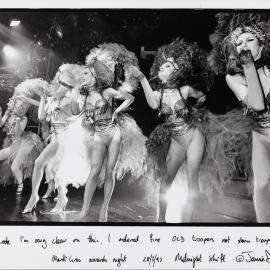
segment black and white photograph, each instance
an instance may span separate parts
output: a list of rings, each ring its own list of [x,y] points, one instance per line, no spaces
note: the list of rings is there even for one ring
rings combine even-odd
[[[227,223],[270,223],[270,14],[270,10],[177,8],[173,9],[130,9],[96,8],[73,9],[0,9],[0,145],[0,220],[2,224],[66,223],[104,223],[108,224],[135,223],[164,224]]]

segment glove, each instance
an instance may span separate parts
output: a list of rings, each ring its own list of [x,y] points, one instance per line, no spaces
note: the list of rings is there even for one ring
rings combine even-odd
[[[80,94],[86,96],[90,95],[89,94],[89,93],[88,89],[86,85],[84,85],[80,87],[79,90]]]
[[[239,54],[238,58],[239,62],[242,66],[245,65],[251,64],[254,63],[254,60],[250,50],[242,50]]]

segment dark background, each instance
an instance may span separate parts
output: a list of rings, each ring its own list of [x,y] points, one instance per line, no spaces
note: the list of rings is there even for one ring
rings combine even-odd
[[[85,58],[91,48],[105,42],[115,42],[123,44],[130,50],[136,53],[139,60],[141,70],[148,76],[153,59],[151,56],[141,59],[141,47],[146,46],[156,48],[171,41],[177,37],[184,38],[188,41],[196,41],[200,47],[208,52],[212,49],[209,40],[209,35],[214,31],[216,24],[215,14],[222,10],[201,10],[185,9],[163,10],[97,10],[6,10],[0,12],[0,104],[5,110],[5,105],[15,86],[26,78],[41,77],[48,80],[52,79],[58,67],[63,63],[84,63]],[[233,108],[238,104],[232,94],[227,88],[223,76],[214,80],[213,88],[208,95],[207,106],[213,113],[224,113]],[[143,92],[140,88],[135,94],[136,98],[129,113],[134,116],[138,124],[146,135],[150,133],[159,121],[157,117],[157,113],[149,108],[145,100]],[[23,64],[10,66],[6,61],[1,48],[7,44],[16,47],[24,47],[27,58]],[[9,25],[9,21],[14,18],[21,19],[21,26],[12,28]]]

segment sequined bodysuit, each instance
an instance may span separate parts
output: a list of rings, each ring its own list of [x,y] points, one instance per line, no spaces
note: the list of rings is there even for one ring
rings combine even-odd
[[[112,116],[113,110],[112,106],[109,101],[104,98],[102,94],[100,94],[100,96],[96,101],[94,104],[90,103],[86,103],[85,114],[85,118],[83,122],[84,123],[86,123],[90,121],[90,117],[93,121],[93,124],[95,132],[95,134],[99,136],[107,146],[109,145],[112,138],[117,128],[118,129],[119,129],[119,125],[115,122],[112,121]]]
[[[18,116],[14,114],[11,114],[7,119],[5,124],[4,125],[3,131],[6,132],[7,136],[11,143],[12,142],[13,142],[15,138],[15,135],[16,119]],[[24,117],[21,117],[21,121],[23,118]]]
[[[60,99],[52,98],[48,100],[49,104],[48,109],[46,113],[46,121],[51,123],[51,128],[50,133],[53,134],[58,134],[65,130],[67,123],[66,119],[72,116],[71,108],[70,103],[70,99],[66,97]]]
[[[187,106],[186,101],[182,95],[180,90],[178,89],[170,89],[166,90],[161,90],[160,93],[160,116],[164,119],[166,127],[169,129],[171,135],[179,136],[183,135],[188,132],[192,127],[193,129],[193,119],[191,114]],[[172,106],[171,97],[172,93],[174,93],[178,92],[180,97]]]

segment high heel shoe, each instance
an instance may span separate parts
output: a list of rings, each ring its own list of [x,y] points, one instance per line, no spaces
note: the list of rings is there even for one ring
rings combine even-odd
[[[21,195],[23,188],[23,183],[19,183],[16,190],[16,195]]]
[[[49,182],[48,187],[46,193],[43,195],[42,199],[48,199],[54,197],[54,193],[53,195],[54,191],[54,184],[50,184]]]
[[[22,214],[31,213],[36,207],[37,203],[39,200],[39,196],[35,196],[34,199],[31,200],[31,197],[27,205],[23,211]]]
[[[99,221],[100,222],[107,222],[107,217],[103,217],[101,218],[100,216]]]
[[[88,212],[88,208],[85,212],[85,210],[82,210],[78,213],[76,215],[74,219],[75,221],[80,222],[84,220],[87,216]]]
[[[108,211],[105,211],[104,215],[103,213],[101,214],[100,212],[99,218],[99,222],[107,222],[108,215]]]
[[[51,213],[63,213],[65,211],[67,203],[68,203],[68,198],[66,197],[62,198],[64,199],[60,198],[59,198],[57,202],[55,207],[49,212]]]

